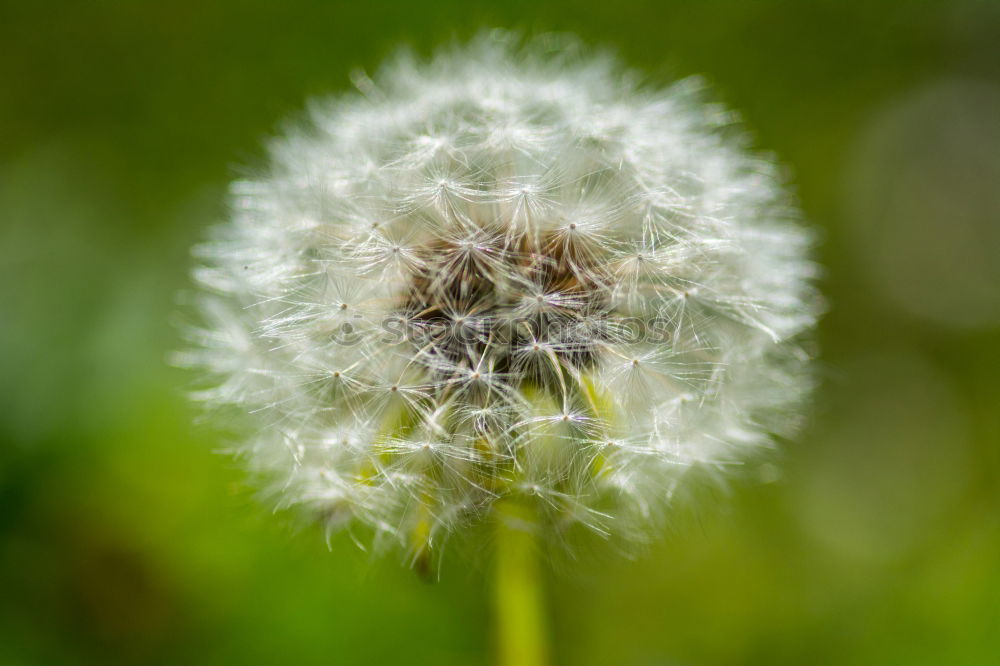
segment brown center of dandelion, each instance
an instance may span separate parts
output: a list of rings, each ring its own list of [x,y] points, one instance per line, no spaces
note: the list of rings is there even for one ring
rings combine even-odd
[[[513,240],[504,235],[480,232],[478,236],[455,241],[439,240],[417,249],[421,269],[408,287],[400,309],[407,320],[424,364],[440,377],[473,370],[477,373],[505,374],[514,386],[525,380],[543,384],[561,367],[584,368],[594,364],[597,347],[606,336],[603,325],[612,309],[606,269],[599,254],[579,237],[556,232],[522,236]]]

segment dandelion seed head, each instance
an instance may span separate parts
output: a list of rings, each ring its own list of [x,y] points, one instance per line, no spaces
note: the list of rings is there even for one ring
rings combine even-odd
[[[416,552],[487,516],[494,503],[513,496],[536,503],[540,532],[554,535],[579,524],[601,534],[649,538],[692,468],[726,471],[796,429],[810,384],[807,356],[799,343],[817,319],[809,238],[772,162],[752,152],[716,106],[705,103],[697,83],[685,80],[662,89],[642,86],[610,56],[594,56],[567,42],[553,51],[493,33],[424,61],[401,55],[355,93],[312,104],[307,121],[270,145],[270,162],[259,177],[233,184],[231,216],[198,251],[203,322],[183,360],[216,378],[198,397],[254,415],[254,433],[243,446],[252,467],[273,479],[280,505],[304,507],[331,529],[363,523],[380,539]]]

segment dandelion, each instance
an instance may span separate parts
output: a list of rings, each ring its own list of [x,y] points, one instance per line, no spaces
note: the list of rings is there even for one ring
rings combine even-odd
[[[797,341],[815,322],[814,266],[807,258],[810,240],[772,162],[749,152],[729,113],[703,100],[696,81],[684,80],[662,90],[644,86],[610,56],[592,56],[567,41],[517,47],[511,37],[496,32],[423,63],[402,55],[373,80],[357,76],[359,92],[313,105],[305,122],[271,144],[269,165],[259,177],[233,185],[231,217],[199,251],[204,321],[183,361],[209,370],[218,380],[200,397],[255,415],[257,427],[243,449],[253,469],[271,478],[280,504],[301,507],[331,530],[366,525],[375,545],[398,544],[420,567],[451,533],[489,519],[557,543],[578,526],[620,541],[650,539],[691,469],[721,476],[793,430],[810,383],[806,357]]]

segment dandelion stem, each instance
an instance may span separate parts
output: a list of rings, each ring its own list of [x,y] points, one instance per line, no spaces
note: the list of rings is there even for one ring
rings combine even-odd
[[[533,531],[535,524],[530,506],[505,500],[496,508],[497,522],[494,603],[498,666],[544,666],[550,662],[547,640],[547,625],[544,608],[541,570]]]

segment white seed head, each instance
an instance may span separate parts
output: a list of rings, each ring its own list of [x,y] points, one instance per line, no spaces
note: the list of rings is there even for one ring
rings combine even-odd
[[[282,504],[303,506],[332,528],[359,523],[419,554],[455,529],[483,518],[500,499],[534,502],[540,532],[555,536],[574,524],[629,538],[649,536],[688,469],[726,470],[795,428],[810,381],[799,339],[817,317],[809,241],[772,162],[748,152],[728,113],[704,102],[690,79],[660,90],[641,86],[610,57],[585,56],[580,48],[517,47],[508,36],[491,34],[424,63],[402,55],[354,94],[315,104],[306,123],[273,143],[265,174],[233,185],[231,218],[200,251],[204,322],[184,360],[218,378],[200,398],[257,415],[257,428],[244,447],[252,468],[270,475]]]

